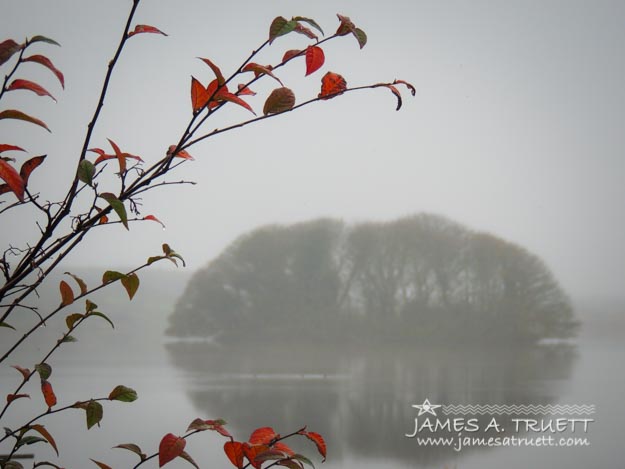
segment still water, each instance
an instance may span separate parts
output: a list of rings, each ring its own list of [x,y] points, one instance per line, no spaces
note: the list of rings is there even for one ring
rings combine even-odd
[[[546,345],[529,349],[500,348],[483,350],[452,345],[441,347],[376,346],[349,349],[330,344],[306,347],[282,344],[270,348],[246,346],[216,347],[211,344],[165,343],[160,339],[140,340],[123,332],[109,335],[107,341],[91,341],[88,346],[70,343],[56,358],[51,380],[61,405],[90,397],[105,396],[118,383],[135,388],[141,398],[133,404],[105,402],[103,426],[86,431],[84,411],[76,410],[42,421],[57,440],[62,455],[59,460],[49,446],[41,444],[26,448],[40,457],[70,469],[94,467],[89,457],[119,468],[133,467],[139,459],[126,450],[109,448],[121,443],[135,442],[148,454],[155,452],[159,439],[168,432],[182,435],[193,418],[225,418],[232,435],[244,441],[255,427],[270,426],[283,435],[304,426],[323,435],[328,443],[328,460],[322,465],[311,442],[294,440],[292,446],[328,469],[385,468],[489,469],[502,468],[624,468],[625,456],[622,433],[625,422],[622,400],[625,395],[625,345],[621,336],[605,337],[583,333],[574,345]],[[446,429],[432,431],[427,425],[450,418],[464,419],[461,436],[507,436],[546,441],[548,436],[583,436],[589,445],[573,447],[498,447],[468,446],[458,452],[454,448],[423,444],[405,435],[415,433],[415,425],[425,424],[418,436],[450,436]],[[552,414],[543,410],[529,414],[474,412],[459,414],[442,412],[451,404],[494,405],[594,405],[594,414]],[[222,450],[224,437],[207,431],[191,438],[186,449],[202,468],[231,467]],[[515,428],[514,418],[549,422],[561,418],[591,419],[586,429],[557,431]],[[30,391],[33,399],[15,403],[13,418],[33,406],[44,406],[35,385]],[[15,381],[14,370],[3,370],[0,376],[3,393]],[[444,406],[419,415],[426,398],[431,404]],[[503,430],[482,431],[494,417]],[[166,467],[191,467],[187,461],[175,460]],[[154,461],[141,467],[158,467]],[[78,355],[70,347],[81,347]]]

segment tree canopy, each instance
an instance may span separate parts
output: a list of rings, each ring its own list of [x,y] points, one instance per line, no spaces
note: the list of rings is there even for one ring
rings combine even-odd
[[[321,219],[289,226],[270,225],[259,228],[238,238],[222,254],[193,276],[170,318],[169,335],[180,337],[212,337],[221,342],[244,340],[279,341],[300,340],[304,337],[321,341],[471,341],[532,343],[542,339],[572,337],[577,325],[567,296],[544,263],[524,248],[490,234],[474,231],[441,216],[422,214],[387,222],[372,222],[349,225],[334,219]]]

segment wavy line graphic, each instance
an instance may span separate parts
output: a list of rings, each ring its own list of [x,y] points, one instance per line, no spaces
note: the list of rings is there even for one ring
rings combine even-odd
[[[444,414],[468,414],[472,415],[513,414],[517,414],[534,415],[538,414],[567,415],[575,414],[580,415],[587,415],[594,414],[596,410],[595,405],[443,405],[442,410]]]

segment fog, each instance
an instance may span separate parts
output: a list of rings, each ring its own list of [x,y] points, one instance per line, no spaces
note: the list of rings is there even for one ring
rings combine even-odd
[[[90,239],[67,263],[136,265],[168,242],[187,259],[191,271],[203,266],[242,232],[265,223],[289,223],[327,215],[348,221],[385,220],[422,211],[437,213],[526,246],[546,261],[568,292],[576,298],[621,296],[625,267],[623,191],[625,122],[624,3],[612,1],[414,1],[371,2],[278,0],[270,2],[143,2],[135,22],[154,25],[170,35],[139,35],[129,42],[113,81],[90,146],[106,148],[110,137],[124,149],[152,162],[177,140],[190,116],[189,75],[208,81],[210,70],[195,57],[209,57],[227,74],[267,37],[268,25],[275,16],[303,15],[316,19],[328,34],[338,25],[335,13],[346,14],[368,34],[369,42],[361,52],[351,36],[327,45],[325,68],[305,79],[301,62],[280,73],[284,83],[294,89],[299,102],[318,93],[319,79],[327,69],[343,74],[350,86],[402,78],[413,83],[418,91],[414,99],[404,90],[404,107],[396,113],[394,97],[383,88],[351,94],[211,139],[190,149],[196,160],[178,169],[172,179],[194,180],[195,186],[165,187],[145,197],[142,214],[154,214],[168,226],[165,232],[155,223],[134,224],[129,233],[117,225]],[[53,133],[23,123],[3,121],[0,140],[24,146],[32,155],[48,153],[47,165],[33,176],[33,184],[50,189],[46,198],[57,199],[71,174],[109,60],[117,42],[129,1],[63,1],[8,2],[2,9],[2,36],[18,39],[42,33],[61,42],[62,48],[39,47],[65,74],[67,85],[63,92],[47,71],[28,70],[59,99],[57,104],[20,91],[7,96],[5,106],[19,107],[46,121]],[[287,49],[307,44],[303,36],[291,35],[277,39],[263,60],[270,64]],[[232,106],[223,120],[210,125],[210,129],[249,117],[244,109]],[[27,233],[17,224],[2,227],[2,243]],[[271,84],[248,102],[259,111]]]

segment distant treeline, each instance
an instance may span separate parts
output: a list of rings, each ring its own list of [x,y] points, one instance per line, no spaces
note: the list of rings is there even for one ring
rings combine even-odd
[[[413,341],[498,342],[532,343],[541,339],[572,337],[576,328],[569,300],[543,262],[524,248],[489,234],[476,232],[440,216],[421,214],[390,222],[349,225],[333,219],[322,219],[290,226],[264,226],[240,237],[217,258],[193,276],[170,318],[169,335],[180,337],[215,337],[219,342],[254,341],[296,342],[301,340],[363,342]]]

